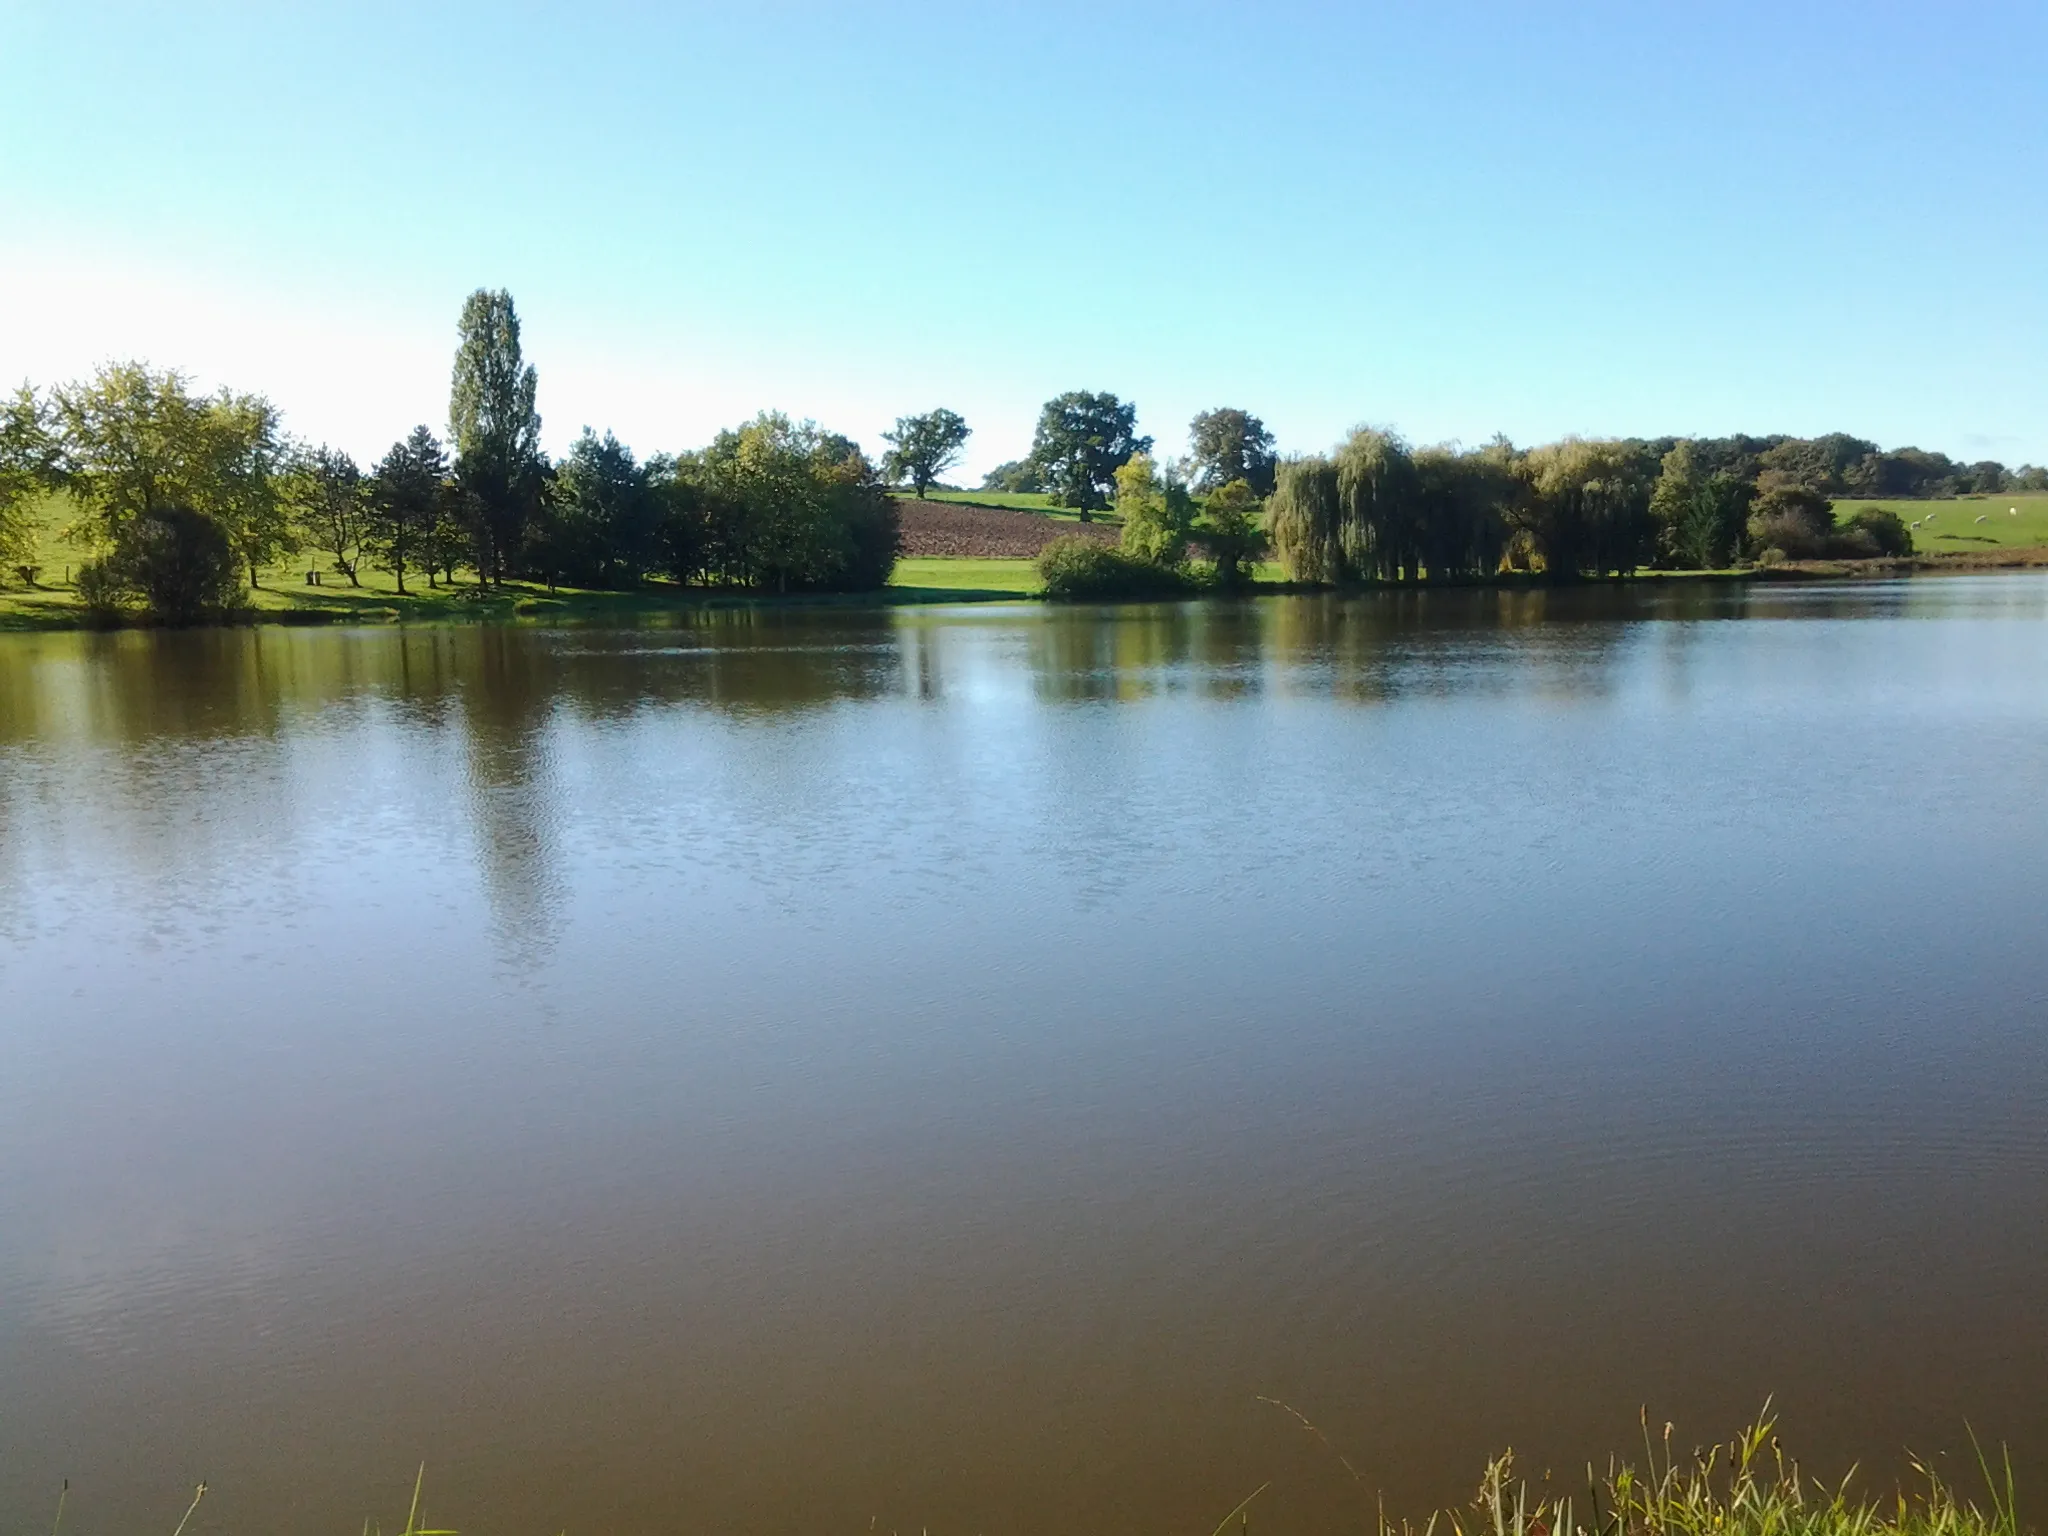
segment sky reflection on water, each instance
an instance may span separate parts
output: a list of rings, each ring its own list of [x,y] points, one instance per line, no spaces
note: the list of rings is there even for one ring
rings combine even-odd
[[[444,1515],[465,1530],[718,1528],[1203,1529],[1263,1479],[1272,1525],[1319,1528],[1360,1509],[1342,1469],[1258,1394],[1308,1411],[1400,1510],[1458,1497],[1503,1443],[1564,1467],[1627,1443],[1642,1402],[1705,1438],[1776,1394],[1815,1466],[1963,1443],[1964,1417],[2048,1473],[2040,1295],[2048,1292],[2043,783],[2048,781],[2048,581],[2014,576],[1861,587],[1428,594],[1133,608],[727,613],[644,632],[456,629],[0,637],[0,1484],[3,1506],[29,1510],[69,1475],[83,1529],[154,1519],[199,1475],[215,1483],[201,1520],[322,1530],[394,1506],[424,1456]]]

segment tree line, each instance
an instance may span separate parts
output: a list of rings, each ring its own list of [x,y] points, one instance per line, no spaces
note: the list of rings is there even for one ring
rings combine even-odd
[[[1896,511],[1871,506],[1838,521],[1832,498],[1906,480],[1920,496],[2048,486],[2048,474],[1974,467],[1965,475],[1943,457],[1909,449],[1887,454],[1855,438],[1568,439],[1523,450],[1502,438],[1481,448],[1412,447],[1391,432],[1361,428],[1330,453],[1287,459],[1279,468],[1266,519],[1274,547],[1296,579],[1334,582],[1472,578],[1512,569],[1564,579],[1653,568],[1698,570],[1798,558],[1868,558],[1911,553],[1911,531]]]
[[[871,589],[887,583],[900,545],[896,507],[881,474],[850,437],[767,411],[694,451],[640,460],[611,434],[585,430],[559,462],[541,450],[536,369],[523,358],[518,315],[508,292],[477,290],[460,312],[446,439],[420,424],[366,469],[340,450],[290,440],[274,405],[258,394],[197,394],[184,374],[135,363],[108,365],[88,380],[41,391],[25,384],[0,406],[0,564],[30,583],[38,577],[36,503],[53,490],[68,494],[76,516],[63,535],[91,555],[76,575],[81,598],[97,608],[143,605],[164,618],[187,619],[234,606],[243,580],[258,586],[264,570],[307,550],[322,553],[340,578],[357,585],[364,565],[390,573],[401,594],[409,581],[451,587],[464,569],[483,587],[518,579],[599,587],[633,586],[651,578],[779,592]]]
[[[46,392],[24,385],[0,407],[0,567],[35,581],[38,494],[64,490],[77,514],[65,536],[91,553],[77,587],[93,606],[140,604],[173,618],[233,605],[240,582],[310,549],[353,585],[365,564],[406,582],[452,587],[465,569],[484,587],[514,579],[612,589],[657,580],[781,592],[872,589],[888,582],[900,542],[893,486],[923,496],[962,457],[972,429],[948,408],[898,418],[878,467],[850,437],[769,411],[690,452],[639,459],[610,433],[583,432],[560,461],[541,450],[537,370],[525,359],[511,295],[478,289],[460,311],[446,437],[418,425],[367,468],[339,450],[290,440],[267,398],[227,390],[199,396],[183,375],[128,362]],[[1848,435],[1568,440],[1522,449],[1501,438],[1478,449],[1410,445],[1392,432],[1363,427],[1329,452],[1282,457],[1261,418],[1233,406],[1198,413],[1181,457],[1157,456],[1132,403],[1106,392],[1068,391],[1042,406],[1028,455],[989,472],[983,489],[1035,493],[1088,519],[1113,506],[1124,522],[1121,548],[1062,543],[1043,564],[1050,591],[1172,590],[1199,575],[1220,587],[1240,586],[1269,551],[1300,582],[1466,580],[1515,569],[1560,579],[1652,567],[1699,569],[1784,558],[1908,553],[1911,533],[1893,512],[1870,508],[1838,523],[1834,498],[1919,498],[2048,488],[2048,470],[1893,449]]]
[[[1411,445],[1391,431],[1361,427],[1330,452],[1280,457],[1261,419],[1235,407],[1205,411],[1191,421],[1186,455],[1156,461],[1151,439],[1135,434],[1135,411],[1113,396],[1074,394],[1047,403],[1031,456],[991,472],[987,489],[1040,489],[1057,503],[1084,509],[1113,504],[1126,520],[1120,559],[1076,545],[1052,552],[1044,567],[1049,589],[1093,596],[1117,588],[1159,590],[1156,573],[1135,569],[1132,562],[1189,575],[1194,554],[1209,556],[1208,580],[1224,588],[1242,583],[1247,562],[1270,550],[1297,582],[1336,583],[1477,579],[1512,569],[1561,579],[1652,569],[1710,569],[1799,558],[1873,558],[1911,553],[1911,528],[1891,509],[1867,507],[1838,520],[1834,498],[1916,499],[2048,489],[2048,469],[1984,461],[1966,465],[1918,448],[1886,449],[1849,435],[1590,440],[1577,438],[1521,449],[1502,437],[1478,449]]]
[[[1500,438],[1478,449],[1412,445],[1390,431],[1360,428],[1330,452],[1281,457],[1264,422],[1241,408],[1216,408],[1192,419],[1185,456],[1155,459],[1153,439],[1136,432],[1136,408],[1112,395],[1073,392],[1045,404],[1028,457],[999,466],[982,482],[985,490],[1038,492],[1083,516],[1113,505],[1126,521],[1121,550],[1064,543],[1041,563],[1050,591],[1080,595],[1159,590],[1195,574],[1225,588],[1243,583],[1249,562],[1270,550],[1296,581],[1327,583],[1476,579],[1512,569],[1561,579],[1650,568],[1703,569],[1798,558],[1870,558],[1911,553],[1911,530],[1897,512],[1870,507],[1838,520],[1834,499],[1912,499],[2048,490],[2048,469],[1986,461],[1966,464],[1915,447],[1888,450],[1850,435],[1589,440],[1574,438],[1524,449]],[[1206,554],[1206,573],[1190,562]]]

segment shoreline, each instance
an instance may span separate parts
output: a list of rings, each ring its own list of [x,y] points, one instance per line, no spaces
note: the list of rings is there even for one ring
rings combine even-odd
[[[284,606],[250,607],[195,626],[162,626],[140,612],[109,618],[89,614],[66,588],[0,591],[0,633],[276,626],[373,625],[448,626],[477,624],[640,623],[700,612],[742,609],[861,609],[971,604],[1060,602],[1033,591],[1008,588],[901,585],[863,592],[782,594],[708,589],[556,592],[521,583],[495,592],[473,587],[404,595],[374,590],[356,599],[300,601],[296,590],[262,589],[267,596],[286,599]],[[1869,560],[1804,561],[1721,571],[1645,571],[1553,583],[1536,574],[1518,572],[1448,582],[1379,582],[1340,586],[1286,581],[1258,581],[1234,593],[1206,590],[1179,597],[1089,601],[1177,602],[1212,598],[1454,591],[1558,591],[1641,583],[1757,584],[1889,580],[1901,577],[1981,574],[1998,571],[2048,569],[2048,547],[1930,553]]]

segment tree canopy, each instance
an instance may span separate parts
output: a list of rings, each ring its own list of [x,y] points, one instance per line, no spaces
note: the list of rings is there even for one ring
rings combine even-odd
[[[958,461],[972,432],[963,418],[949,409],[941,408],[919,415],[898,417],[894,430],[881,435],[892,447],[884,459],[883,471],[892,483],[909,482],[920,499],[942,472]]]
[[[464,487],[478,570],[488,580],[501,581],[518,553],[525,529],[538,508],[544,465],[540,444],[536,370],[524,361],[518,317],[509,291],[478,289],[465,301],[458,323],[459,339],[451,383],[450,430],[457,478]]]
[[[1274,436],[1259,418],[1239,409],[1221,407],[1197,414],[1190,423],[1190,461],[1196,490],[1209,492],[1233,481],[1244,481],[1258,497],[1272,494],[1277,464]]]
[[[428,563],[430,583],[433,567],[428,558],[435,527],[446,516],[448,466],[445,450],[424,423],[389,449],[375,470],[368,499],[369,522],[366,544],[380,567],[394,575],[398,592],[404,594],[407,567]]]
[[[896,507],[867,458],[849,438],[777,412],[764,412],[742,427],[721,432],[706,450],[680,458],[674,474],[695,492],[677,499],[703,519],[705,563],[714,579],[776,591],[870,589],[885,584],[897,558],[901,538]]]
[[[32,387],[24,384],[0,406],[0,567],[22,573],[24,581],[35,580],[40,529],[35,516],[36,504],[44,494],[63,482],[58,467],[60,448],[53,426],[51,409]]]
[[[1114,487],[1116,471],[1135,454],[1150,452],[1153,439],[1136,433],[1136,407],[1111,394],[1072,391],[1045,403],[1035,430],[1031,458],[1055,504],[1080,510],[1083,515],[1104,508]]]
[[[327,554],[352,586],[360,586],[358,568],[370,527],[370,490],[352,456],[324,445],[299,457],[288,477],[287,498],[304,539]]]
[[[663,505],[647,471],[609,430],[600,438],[587,426],[555,471],[528,559],[549,581],[565,580],[578,585],[609,587],[637,584],[660,563],[659,526]]]

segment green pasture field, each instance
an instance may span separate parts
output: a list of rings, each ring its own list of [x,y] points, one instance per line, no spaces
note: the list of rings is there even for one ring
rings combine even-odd
[[[1884,507],[1896,513],[1910,525],[1918,521],[1922,525],[1912,529],[1916,553],[1966,552],[1991,548],[2048,548],[2048,493],[2004,493],[1942,500],[1839,500],[1834,503],[1837,522],[1845,522],[1864,507]]]

